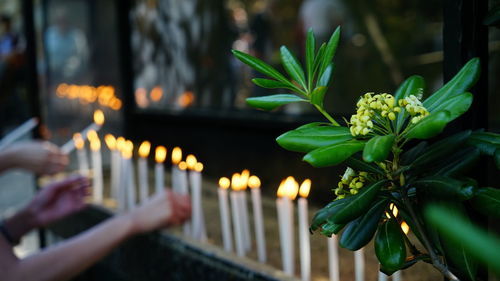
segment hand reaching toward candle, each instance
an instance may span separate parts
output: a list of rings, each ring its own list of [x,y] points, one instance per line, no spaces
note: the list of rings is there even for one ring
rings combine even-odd
[[[57,173],[63,170],[68,165],[69,161],[68,156],[60,151],[58,147],[51,143],[44,141],[28,141],[26,142],[22,142],[11,145],[0,153],[0,172],[1,172],[10,168],[19,168],[28,170],[38,174],[45,174],[49,175]]]

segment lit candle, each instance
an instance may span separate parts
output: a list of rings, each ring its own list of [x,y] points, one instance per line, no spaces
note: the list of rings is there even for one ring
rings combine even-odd
[[[112,134],[105,135],[105,140],[106,144],[110,151],[110,157],[111,183],[110,185],[111,187],[110,197],[118,201],[118,186],[120,167],[120,153],[117,147],[117,141]]]
[[[232,175],[231,184],[232,191],[230,194],[231,205],[232,211],[233,224],[235,236],[236,250],[237,255],[241,257],[245,255],[245,248],[243,235],[242,230],[242,225],[241,218],[239,210],[242,206],[239,206],[240,202],[239,196],[240,182],[240,175],[236,173]]]
[[[309,193],[311,186],[311,180],[307,179],[301,184],[299,190],[298,209],[300,249],[300,254],[301,276],[303,281],[311,281],[311,263],[310,240],[309,235],[308,212],[308,204],[307,197]]]
[[[171,185],[174,191],[181,193],[179,189],[179,180],[180,174],[178,166],[182,159],[182,151],[180,147],[174,147],[172,151],[171,160],[172,160],[171,175]]]
[[[122,175],[126,176],[126,195],[127,209],[132,209],[135,205],[137,201],[136,198],[136,193],[135,172],[134,165],[132,161],[133,151],[133,144],[131,140],[126,140],[124,148],[122,154],[125,164],[125,173]]]
[[[328,248],[328,255],[329,275],[330,281],[340,281],[339,264],[338,243],[338,239],[336,235],[332,234],[331,238],[327,238]]]
[[[222,177],[219,181],[218,196],[221,221],[221,230],[224,249],[228,252],[232,252],[232,243],[231,224],[229,214],[229,208],[227,194],[227,190],[230,186],[230,181],[227,177]]]
[[[239,193],[240,203],[240,207],[242,226],[243,235],[245,250],[247,252],[251,250],[251,246],[252,244],[251,240],[250,225],[248,212],[248,208],[246,192],[248,184],[248,181],[250,174],[249,170],[245,169],[240,175],[240,185],[241,187]]]
[[[199,177],[200,187],[199,191],[200,197],[200,222],[201,224],[200,241],[205,242],[207,241],[207,238],[205,221],[202,202],[201,200],[202,196],[202,189],[201,182],[202,184],[201,176],[201,172],[202,172],[204,167],[202,163],[201,162],[197,162],[195,166],[195,167],[194,171],[200,175]]]
[[[161,192],[164,188],[164,169],[163,162],[164,162],[166,158],[167,152],[166,148],[163,146],[157,146],[155,152],[155,158],[156,162],[155,169],[155,192],[157,193]]]
[[[202,217],[201,192],[201,172],[196,171],[195,169],[197,162],[197,158],[191,154],[186,157],[186,163],[189,170],[189,183],[191,191],[192,208],[191,227],[191,231],[192,237],[198,240],[202,240],[203,227],[202,222]]]
[[[292,276],[294,275],[294,240],[293,231],[294,227],[293,218],[293,207],[292,200],[294,200],[297,195],[299,189],[298,184],[293,177],[289,177],[283,181],[278,189],[278,198],[276,203],[277,205],[279,222],[280,232],[280,238],[282,254],[283,271]]]
[[[93,115],[93,123],[92,123],[82,131],[81,132],[82,138],[86,138],[88,133],[92,130],[96,132],[100,130],[105,120],[104,113],[100,110],[96,110]],[[74,142],[70,140],[60,148],[63,153],[70,153],[75,147],[75,146]]]
[[[93,201],[96,203],[102,203],[103,199],[103,181],[102,164],[101,145],[100,140],[95,130],[90,130],[88,133],[88,138],[90,142],[92,161],[92,171],[93,193],[92,191],[93,197]]]
[[[188,195],[189,194],[188,187],[188,180],[186,171],[187,167],[187,166],[186,162],[182,161],[180,161],[178,166],[179,170],[179,193],[182,194]],[[183,224],[183,232],[185,236],[191,236],[191,226],[189,221],[188,221]]]
[[[79,167],[79,174],[87,176],[89,172],[89,165],[87,156],[87,152],[85,148],[85,143],[80,133],[75,133],[73,137],[73,140],[77,149],[77,159]]]
[[[148,167],[147,158],[150,152],[151,145],[149,141],[143,141],[139,147],[138,154],[139,154],[138,163],[139,190],[140,192],[140,201],[145,202],[149,195],[148,172]]]
[[[126,210],[126,187],[127,181],[125,178],[126,173],[125,160],[123,156],[126,144],[126,140],[122,137],[118,137],[116,140],[116,149],[118,152],[118,158],[119,168],[117,168],[118,172],[117,183],[117,196],[118,212],[122,212]]]
[[[260,179],[256,176],[253,175],[249,177],[248,184],[251,190],[252,201],[254,218],[255,231],[257,247],[258,260],[263,263],[265,263],[267,259],[266,256],[266,242],[264,228],[264,224],[262,208],[260,187],[261,185]]]
[[[355,281],[364,281],[364,271],[365,267],[364,254],[364,248],[362,248],[354,252],[354,256],[355,276]]]
[[[38,125],[38,118],[34,117],[26,121],[15,129],[5,136],[0,140],[0,150],[2,150],[7,147],[14,142],[19,138],[26,134]]]
[[[387,281],[388,277],[388,276],[379,270],[378,275],[378,281]]]

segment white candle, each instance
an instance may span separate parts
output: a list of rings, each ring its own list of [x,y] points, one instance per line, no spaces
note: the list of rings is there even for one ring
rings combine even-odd
[[[34,117],[29,119],[12,131],[0,140],[0,150],[2,150],[30,131],[38,125],[38,118]]]
[[[117,147],[117,141],[113,135],[107,134],[105,137],[105,141],[110,151],[110,166],[111,174],[110,179],[111,183],[110,184],[111,188],[110,193],[110,197],[118,201],[118,185],[120,170],[120,153]]]
[[[309,230],[308,208],[308,204],[307,197],[309,193],[311,185],[311,181],[307,178],[300,187],[299,191],[299,195],[302,197],[298,199],[298,211],[299,227],[300,257],[301,273],[301,277],[303,281],[311,281],[311,258]]]
[[[180,189],[180,182],[179,184],[180,176],[180,171],[177,165],[181,162],[182,158],[182,151],[180,147],[174,147],[172,151],[171,160],[172,158],[171,177],[171,186],[173,190],[181,194]]]
[[[81,135],[82,134],[76,133],[73,137],[73,141],[75,142],[75,146],[77,149],[77,153],[78,169],[80,174],[86,176],[88,175],[89,171],[89,165],[87,156],[87,152],[85,148],[85,143]]]
[[[240,198],[240,212],[242,223],[242,230],[244,242],[245,250],[247,252],[251,250],[252,241],[251,240],[251,234],[249,218],[248,211],[247,197],[246,192],[249,178],[250,174],[249,170],[244,169],[240,175],[240,181],[241,189],[239,194]]]
[[[188,155],[186,158],[186,163],[189,170],[189,183],[191,188],[192,210],[191,229],[191,233],[193,238],[201,241],[204,240],[206,241],[206,237],[203,237],[205,232],[203,223],[204,223],[202,207],[201,194],[201,171],[203,168],[203,164],[197,171],[196,166],[198,163],[196,157],[193,155]]]
[[[126,174],[126,169],[125,160],[123,154],[127,154],[126,149],[125,151],[126,145],[126,140],[122,137],[118,137],[116,140],[116,150],[118,153],[118,169],[117,167],[118,172],[116,192],[117,192],[117,208],[120,213],[126,211],[126,197],[127,199],[126,190],[126,185],[128,181],[125,176]]]
[[[245,256],[245,249],[244,245],[241,221],[239,214],[237,214],[237,211],[240,206],[238,206],[240,201],[238,197],[238,189],[233,184],[232,188],[233,188],[231,193],[230,194],[232,212],[232,216],[235,236],[236,250],[237,255],[241,257]]]
[[[228,252],[232,252],[232,243],[231,224],[229,216],[229,208],[227,194],[227,190],[230,185],[230,180],[224,177],[219,180],[218,196],[219,202],[219,206],[221,222],[221,230],[224,250]]]
[[[382,272],[380,270],[378,273],[378,281],[387,281],[388,277],[387,279],[388,276]]]
[[[339,264],[338,242],[338,237],[334,234],[329,238],[327,238],[328,248],[328,257],[329,273],[329,277],[330,281],[340,281]]]
[[[84,139],[84,141],[87,136],[88,132],[92,131],[96,131],[96,132],[100,130],[105,120],[103,112],[100,110],[96,110],[93,115],[94,122],[90,124],[90,125],[80,132]],[[69,153],[74,150],[75,146],[73,141],[69,140],[65,145],[61,146],[61,151],[64,153]]]
[[[395,271],[397,272],[393,273],[392,278],[393,281],[402,281],[402,276],[401,271]]]
[[[364,281],[365,278],[364,277],[365,263],[364,258],[364,248],[362,248],[354,252],[354,256],[355,274],[355,281]]]
[[[283,268],[284,272],[292,276],[294,275],[294,237],[293,232],[294,228],[293,217],[293,207],[292,200],[296,197],[298,190],[298,184],[293,177],[289,177],[283,181],[278,189],[278,197],[282,197],[277,200],[278,217],[281,218],[279,222],[280,230]]]
[[[138,162],[138,170],[139,184],[140,198],[140,202],[145,202],[149,195],[148,171],[147,158],[150,152],[151,145],[149,141],[144,141],[140,146],[138,151],[139,155]]]
[[[267,259],[266,254],[266,242],[264,228],[264,224],[262,208],[261,197],[260,185],[261,185],[260,179],[256,176],[251,176],[248,181],[248,185],[251,189],[252,202],[253,208],[255,231],[257,247],[258,260],[263,263],[265,263]]]
[[[127,209],[131,209],[135,207],[137,201],[136,197],[136,193],[135,172],[134,165],[132,161],[133,151],[133,144],[131,140],[127,140],[125,144],[124,152],[122,155],[124,159],[125,165],[125,172],[123,175],[126,179],[125,187],[126,189],[126,195]]]
[[[100,140],[95,131],[91,130],[88,134],[88,138],[90,142],[92,163],[92,171],[93,193],[92,191],[93,197],[93,201],[96,203],[102,203],[103,199],[103,181],[102,164],[101,145]]]
[[[158,146],[155,151],[155,158],[156,162],[155,169],[155,192],[157,193],[161,192],[164,188],[164,169],[163,162],[165,161],[167,152],[166,148],[163,146]]]
[[[189,195],[188,184],[188,180],[187,171],[186,173],[187,166],[186,162],[182,161],[178,164],[179,170],[179,178],[178,176],[179,184],[179,193],[182,194]],[[185,236],[191,236],[191,225],[189,221],[188,221],[183,224],[183,232]]]

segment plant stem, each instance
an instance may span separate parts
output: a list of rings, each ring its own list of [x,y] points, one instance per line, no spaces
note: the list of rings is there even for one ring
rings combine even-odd
[[[401,195],[402,195],[403,202],[409,211],[410,215],[414,221],[417,228],[421,235],[422,241],[430,256],[432,261],[433,266],[437,269],[447,278],[452,281],[460,281],[447,267],[439,258],[436,254],[428,238],[427,237],[425,232],[418,219],[411,203],[404,190]]]
[[[320,113],[322,113],[324,117],[330,121],[334,126],[340,126],[339,123],[336,122],[324,109],[317,105],[314,105]]]

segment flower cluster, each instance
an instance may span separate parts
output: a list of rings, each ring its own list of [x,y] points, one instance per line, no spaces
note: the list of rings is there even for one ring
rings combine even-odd
[[[418,123],[418,122],[429,114],[428,110],[425,108],[420,100],[422,98],[414,95],[411,95],[406,98],[398,101],[399,105],[400,106],[405,108],[408,113],[412,116],[411,121],[414,124]]]
[[[361,189],[364,185],[367,180],[368,172],[360,172],[358,173],[348,166],[345,172],[338,184],[338,187],[334,190],[337,197],[336,199],[342,199],[350,195],[354,195],[358,193],[359,189]]]

